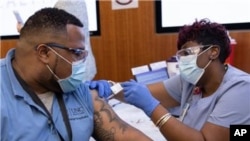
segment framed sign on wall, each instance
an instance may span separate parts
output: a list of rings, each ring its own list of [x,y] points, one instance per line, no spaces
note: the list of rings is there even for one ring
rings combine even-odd
[[[206,18],[210,19],[212,21],[220,23],[224,25],[229,30],[250,30],[250,17],[248,13],[250,13],[250,7],[249,9],[250,1],[248,0],[155,0],[156,28],[156,33],[165,33],[178,32],[179,28],[184,25],[193,23],[196,19],[198,20]]]
[[[1,0],[0,3],[0,16],[1,20],[0,25],[0,33],[1,39],[14,39],[19,37],[19,33],[18,33],[16,28],[17,22],[17,20],[21,20],[24,22],[36,11],[42,8],[47,7],[54,7],[54,6],[57,1],[57,0],[5,0]],[[89,24],[90,35],[92,36],[96,36],[100,35],[99,5],[99,1],[97,0],[85,0],[86,2],[87,10],[88,14]],[[16,13],[12,11],[18,11],[20,17],[16,18],[14,13]]]

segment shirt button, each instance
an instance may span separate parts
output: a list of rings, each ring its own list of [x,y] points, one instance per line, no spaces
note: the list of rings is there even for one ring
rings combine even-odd
[[[52,124],[51,120],[48,120],[48,125],[51,125]]]

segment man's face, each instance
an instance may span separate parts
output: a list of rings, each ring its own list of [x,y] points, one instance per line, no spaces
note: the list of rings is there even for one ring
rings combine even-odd
[[[40,44],[36,45],[36,51],[34,52],[35,58],[34,56],[34,61],[37,57],[39,61],[39,66],[37,68],[39,75],[38,75],[40,83],[44,85],[48,89],[46,90],[61,92],[61,89],[58,82],[59,79],[63,79],[69,77],[72,73],[72,63],[78,61],[85,61],[88,53],[85,49],[85,42],[84,36],[83,29],[77,26],[72,25],[68,24],[66,28],[66,32],[62,31],[63,32],[48,32],[40,35],[37,42]]]
[[[67,34],[61,38],[58,39],[54,42],[47,44],[44,45],[48,47],[52,57],[51,56],[50,63],[49,63],[51,68],[57,76],[61,79],[65,78],[71,75],[72,66],[71,63],[79,60],[86,59],[87,55],[87,51],[85,49],[83,29],[79,27],[70,24],[68,25],[67,26]]]

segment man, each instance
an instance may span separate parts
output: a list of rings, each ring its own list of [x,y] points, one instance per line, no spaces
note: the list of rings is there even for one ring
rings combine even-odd
[[[92,135],[97,140],[101,140],[105,141],[112,140],[152,140],[141,132],[130,126],[119,118],[105,101],[99,98],[96,91],[89,91],[88,86],[81,82],[84,78],[85,74],[86,65],[85,61],[88,53],[85,49],[84,42],[83,25],[77,18],[63,10],[55,8],[45,8],[40,10],[30,17],[24,25],[20,33],[20,37],[16,48],[9,51],[5,59],[0,61],[1,73],[1,141],[31,141],[35,140],[44,141],[46,140],[51,141],[63,140],[68,141],[88,141]]]

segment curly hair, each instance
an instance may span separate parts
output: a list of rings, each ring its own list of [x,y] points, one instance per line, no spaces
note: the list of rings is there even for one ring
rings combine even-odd
[[[181,28],[180,28],[178,37],[177,46],[178,50],[180,50],[183,45],[187,42],[190,41],[194,41],[198,43],[199,44],[206,45],[210,44],[217,45],[220,47],[220,51],[219,58],[222,63],[224,63],[227,58],[230,54],[231,52],[230,45],[230,41],[226,28],[222,25],[218,23],[212,22],[211,23],[209,19],[203,19],[199,21],[196,20],[192,25],[185,25]]]
[[[63,10],[55,8],[43,8],[28,18],[28,19],[21,30],[20,34],[20,38],[30,37],[33,36],[37,36],[41,33],[44,33],[49,32],[54,33],[65,32],[66,30],[66,25],[68,24],[72,24],[81,27],[83,27],[83,25],[80,20],[71,14]]]

